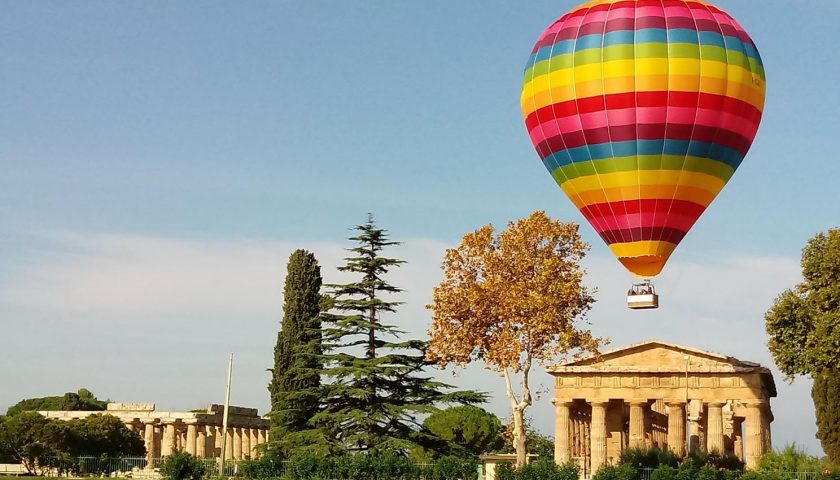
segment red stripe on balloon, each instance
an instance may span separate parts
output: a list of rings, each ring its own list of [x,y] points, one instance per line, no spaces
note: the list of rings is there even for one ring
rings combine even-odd
[[[613,230],[603,232],[603,235],[610,235],[621,240],[614,242],[607,242],[608,246],[614,243],[621,243],[641,241],[661,241],[679,244],[688,232],[683,230],[674,228],[648,227],[635,227],[633,228]]]
[[[561,102],[545,106],[529,114],[526,120],[526,125],[529,131],[541,123],[539,119],[568,117],[580,114],[642,106],[656,107],[661,106],[684,107],[710,109],[739,116],[747,121],[757,125],[761,118],[761,112],[754,106],[736,98],[719,95],[702,93],[692,92],[661,92],[629,92],[590,97]]]
[[[618,212],[626,212],[627,214],[650,213],[662,214],[665,215],[671,212],[689,216],[698,217],[705,211],[706,207],[690,201],[674,199],[672,203],[670,199],[640,199],[589,205],[580,209],[581,213],[588,219],[595,219],[602,216],[602,212],[606,209]]]
[[[753,44],[752,40],[743,30],[722,22],[704,18],[694,18],[667,14],[663,16],[629,17],[608,20],[606,26],[600,21],[582,25],[563,28],[556,34],[552,34],[540,39],[532,50],[532,54],[544,47],[549,46],[561,41],[574,39],[585,35],[599,33],[606,33],[623,30],[639,30],[648,28],[687,29],[698,31],[713,32],[735,37],[745,42]],[[568,17],[564,18],[564,22],[572,18],[581,16],[590,11],[605,11],[609,5],[600,5],[589,10],[583,9],[571,13]],[[691,9],[709,11],[705,5],[693,2],[675,2],[671,6],[683,6],[688,5]],[[620,3],[632,7],[635,2],[616,2],[612,8],[616,8]],[[720,10],[712,7],[711,12],[724,15]],[[662,6],[661,1],[654,1],[650,6]]]

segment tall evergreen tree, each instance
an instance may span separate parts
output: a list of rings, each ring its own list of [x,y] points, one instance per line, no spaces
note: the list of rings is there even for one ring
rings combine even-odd
[[[322,400],[321,411],[311,420],[314,428],[308,432],[311,440],[317,436],[323,453],[337,454],[349,451],[406,451],[417,446],[433,448],[441,441],[422,428],[420,416],[438,411],[437,405],[445,403],[476,403],[484,400],[484,394],[468,391],[451,391],[451,386],[433,380],[423,369],[429,365],[425,359],[426,342],[419,340],[399,340],[403,332],[394,326],[383,322],[383,315],[394,313],[401,302],[391,300],[401,289],[383,279],[390,269],[404,264],[402,260],[382,256],[383,249],[400,244],[389,240],[386,230],[378,228],[370,215],[366,223],[354,228],[358,233],[350,239],[358,245],[347,250],[353,254],[339,270],[356,275],[356,280],[347,284],[329,285],[333,302],[332,313],[323,314],[324,384],[319,390]]]
[[[291,254],[288,264],[284,290],[284,315],[274,351],[274,366],[271,380],[268,386],[272,404],[270,437],[273,447],[285,451],[297,446],[289,443],[291,433],[309,429],[308,422],[319,409],[319,399],[312,389],[320,385],[321,324],[320,317],[322,299],[321,290],[322,280],[318,263],[314,255],[306,250],[299,249]]]
[[[819,374],[813,376],[812,397],[814,403],[817,428],[817,436],[828,458],[836,463],[840,457],[840,403],[838,399],[840,395],[840,368],[822,370]]]

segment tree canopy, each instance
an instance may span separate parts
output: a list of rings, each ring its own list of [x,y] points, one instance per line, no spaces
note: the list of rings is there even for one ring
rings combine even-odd
[[[432,414],[424,420],[423,427],[439,438],[453,445],[456,454],[464,454],[476,456],[482,454],[489,453],[503,446],[501,421],[496,415],[482,408],[472,405],[463,405],[447,408]]]
[[[820,233],[809,240],[803,250],[801,261],[803,282],[781,293],[765,315],[766,329],[770,337],[768,347],[777,366],[790,380],[799,375],[806,375],[813,378],[812,397],[815,403],[819,438],[825,451],[834,462],[840,462],[840,428],[837,423],[840,418],[840,385],[837,380],[840,376],[840,229],[832,229],[825,233]]]
[[[144,443],[137,432],[131,431],[117,418],[111,415],[95,414],[85,418],[66,421],[48,419],[35,412],[28,411],[4,418],[0,422],[0,456],[6,456],[24,464],[30,472],[35,472],[35,466],[48,457],[64,454],[75,456],[124,456],[141,455],[145,453]]]
[[[62,396],[51,396],[25,399],[8,408],[7,412],[7,416],[12,416],[27,411],[70,411],[74,410],[87,411],[102,411],[106,409],[107,401],[103,401],[96,398],[91,391],[85,388],[81,388],[76,392],[70,392],[66,393]]]
[[[770,336],[768,346],[779,369],[790,378],[799,375],[813,375],[827,368],[836,368],[840,361],[840,229],[833,229],[812,237],[803,250],[801,263],[803,282],[779,295],[765,317],[767,331]]]
[[[596,352],[601,341],[580,325],[595,299],[582,283],[584,272],[580,264],[588,247],[580,238],[577,224],[552,220],[543,211],[536,211],[527,218],[510,223],[505,231],[497,234],[490,224],[464,236],[458,248],[447,250],[443,264],[444,280],[435,288],[431,305],[433,320],[428,358],[441,365],[455,364],[461,366],[479,359],[488,367],[503,374],[513,414],[517,465],[524,465],[527,453],[524,413],[532,401],[528,375],[534,362],[544,362],[583,352]],[[512,375],[520,373],[520,393],[514,392]]]

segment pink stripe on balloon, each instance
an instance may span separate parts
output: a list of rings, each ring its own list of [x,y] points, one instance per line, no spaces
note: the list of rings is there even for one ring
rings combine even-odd
[[[600,232],[625,228],[658,227],[662,227],[673,228],[688,231],[699,218],[692,215],[681,214],[673,212],[667,213],[659,212],[658,214],[650,212],[626,214],[617,212],[613,215],[609,214],[604,216],[589,216],[588,218],[598,222],[602,227],[595,230]]]

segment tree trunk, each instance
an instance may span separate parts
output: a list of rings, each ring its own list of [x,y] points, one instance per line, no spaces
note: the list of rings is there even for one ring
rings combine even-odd
[[[513,414],[514,427],[513,430],[513,443],[516,454],[516,468],[519,469],[523,467],[527,462],[527,433],[525,429],[525,422],[524,409],[514,409]]]
[[[517,457],[515,466],[517,470],[524,467],[527,461],[527,434],[525,426],[525,411],[527,407],[531,405],[531,397],[528,380],[530,368],[530,356],[523,369],[522,388],[522,396],[521,400],[517,399],[515,392],[514,394],[512,383],[508,369],[504,369],[504,376],[506,383],[506,392],[511,404],[513,419],[513,446],[516,452]]]

